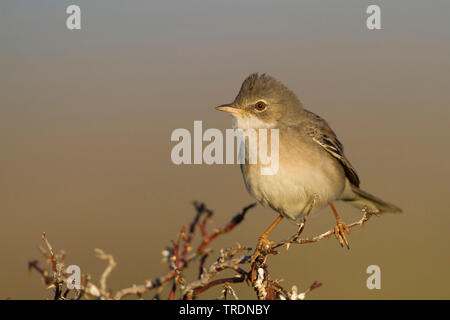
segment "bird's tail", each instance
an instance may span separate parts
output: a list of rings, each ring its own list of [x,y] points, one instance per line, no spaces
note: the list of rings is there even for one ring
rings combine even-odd
[[[356,207],[360,209],[367,207],[369,210],[381,213],[385,212],[398,213],[402,212],[402,209],[392,204],[386,202],[368,193],[353,185],[351,185],[352,190],[354,195],[351,199],[345,199],[345,201],[348,201],[351,205]]]

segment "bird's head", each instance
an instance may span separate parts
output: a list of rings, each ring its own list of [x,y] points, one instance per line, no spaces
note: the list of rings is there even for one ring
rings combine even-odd
[[[255,72],[245,79],[237,96],[234,102],[216,107],[217,110],[227,112],[233,116],[233,123],[235,127],[242,129],[247,129],[276,128],[281,123],[289,124],[293,120],[298,119],[299,114],[303,109],[302,105],[294,93],[274,78],[265,74],[260,75]]]

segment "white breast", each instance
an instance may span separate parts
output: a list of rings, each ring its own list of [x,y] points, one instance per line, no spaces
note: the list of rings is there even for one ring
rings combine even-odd
[[[345,175],[340,164],[330,156],[319,146],[315,146],[312,141],[304,141],[305,137],[297,130],[286,130],[280,131],[279,150],[279,168],[277,173],[272,175],[262,175],[260,164],[242,164],[242,171],[246,186],[250,194],[254,196],[262,205],[271,207],[282,215],[294,220],[301,219],[304,214],[310,210],[314,212],[340,197],[345,187]],[[273,127],[254,117],[243,116],[245,117],[233,117],[233,127],[245,130],[250,129],[265,129]]]
[[[314,212],[339,198],[344,189],[345,183],[345,179],[339,168],[331,157],[320,157],[320,160],[300,156],[294,152],[282,154],[285,149],[280,148],[280,166],[277,174],[271,175],[262,175],[258,164],[254,165],[244,164],[242,167],[243,174],[247,189],[262,205],[271,207],[282,215],[294,220],[301,219],[306,212],[311,209]]]

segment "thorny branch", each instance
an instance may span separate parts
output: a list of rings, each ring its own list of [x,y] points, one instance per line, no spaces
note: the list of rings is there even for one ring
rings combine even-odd
[[[272,244],[262,249],[255,261],[250,264],[251,248],[243,247],[239,245],[235,248],[221,249],[218,258],[206,267],[207,258],[213,254],[213,250],[209,246],[211,242],[220,236],[233,230],[237,225],[241,223],[249,210],[257,205],[254,203],[246,206],[223,227],[208,234],[207,225],[214,213],[203,203],[193,202],[197,213],[188,228],[182,227],[175,241],[162,252],[169,269],[167,273],[155,279],[146,281],[140,285],[135,285],[119,290],[114,295],[107,285],[107,279],[116,266],[114,257],[100,249],[95,249],[96,256],[103,260],[107,260],[108,264],[99,281],[99,285],[95,285],[88,274],[81,274],[79,289],[72,289],[68,284],[69,275],[64,270],[65,253],[54,254],[53,249],[44,232],[42,238],[47,248],[40,247],[41,252],[46,260],[51,266],[51,273],[46,269],[40,267],[37,260],[31,261],[28,265],[29,271],[36,270],[45,284],[54,290],[54,300],[90,298],[101,299],[121,299],[130,295],[135,295],[138,299],[143,299],[143,294],[155,289],[156,293],[153,299],[159,299],[165,287],[170,283],[168,299],[194,299],[199,295],[216,286],[223,286],[219,299],[226,299],[229,295],[238,300],[237,292],[230,286],[245,282],[253,288],[258,299],[303,300],[309,292],[321,286],[319,282],[315,282],[304,291],[299,293],[297,287],[293,286],[290,291],[282,287],[279,281],[271,279],[267,262],[269,256],[278,254],[277,248],[285,245],[287,250],[291,244],[302,244],[318,242],[335,234],[333,229],[311,238],[301,238],[308,216],[306,215],[298,226],[297,232],[287,240]],[[199,273],[197,279],[189,281],[184,277],[184,272],[194,261],[198,262]],[[361,219],[348,225],[349,229],[357,226],[361,226],[376,214],[363,208],[363,215]],[[200,230],[200,243],[194,251],[193,246],[196,230]],[[236,274],[223,278],[216,278],[225,270],[231,270]],[[249,272],[244,269],[250,263]]]
[[[274,245],[270,248],[273,250],[281,246],[285,245],[287,250],[291,244],[301,244],[312,243],[317,242],[325,238],[329,238],[330,236],[335,235],[335,230],[333,229],[311,238],[300,238],[300,236],[303,231],[306,222],[307,216],[305,216],[299,226],[297,233],[287,240],[285,240]],[[362,218],[359,220],[347,225],[347,228],[350,229],[356,226],[362,226],[374,215],[378,216],[378,213],[367,210],[367,207],[362,209],[363,214]]]

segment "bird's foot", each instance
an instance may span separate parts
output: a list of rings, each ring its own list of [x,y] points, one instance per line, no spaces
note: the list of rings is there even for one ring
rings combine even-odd
[[[254,252],[251,258],[250,262],[253,263],[254,263],[262,251],[263,252],[268,252],[270,249],[273,243],[273,241],[268,240],[267,237],[262,236],[262,237],[259,238],[258,243]]]
[[[260,265],[265,263],[267,257],[268,256],[263,254],[268,253],[269,253],[273,244],[273,241],[268,240],[267,237],[263,236],[259,238],[258,243],[250,261],[251,265],[251,270],[250,279],[252,283],[257,280],[255,276],[257,265]]]
[[[343,247],[344,243],[349,250],[349,243],[346,234],[350,234],[350,230],[349,229],[346,225],[347,224],[343,223],[341,219],[339,219],[337,220],[337,224],[334,228],[334,233],[337,239],[338,239],[341,246],[342,247]]]

